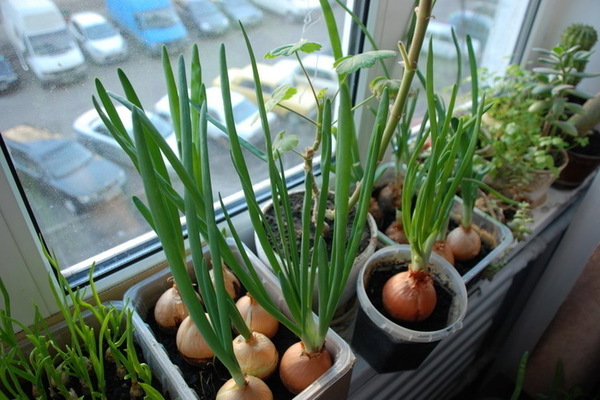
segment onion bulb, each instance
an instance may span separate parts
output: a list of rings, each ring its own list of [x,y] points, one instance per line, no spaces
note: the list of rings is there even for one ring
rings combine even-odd
[[[370,202],[369,206],[368,211],[372,216],[376,222],[377,225],[380,226],[382,225],[385,217],[383,210],[380,208],[379,203],[377,199],[373,197],[372,196]]]
[[[429,317],[433,311],[437,302],[437,296],[433,285],[433,281],[429,274],[423,271],[412,271],[408,270],[399,273],[393,276],[385,283],[382,293],[382,298],[383,306],[388,314],[397,319],[408,322],[413,322],[422,321]]]
[[[179,352],[186,361],[192,365],[196,365],[204,363],[210,360],[214,355],[213,351],[208,345],[190,316],[187,316],[177,330],[176,339],[176,345]]]
[[[266,336],[270,339],[274,337],[278,330],[279,326],[278,320],[271,315],[262,307],[257,303],[251,295],[247,294],[239,299],[236,303],[236,305],[242,317],[251,331],[260,333]]]
[[[154,317],[156,322],[160,328],[168,332],[174,332],[182,322],[189,314],[188,310],[181,297],[180,293],[175,284],[173,286],[165,291],[156,302],[154,310]]]
[[[230,296],[234,300],[238,298],[241,290],[241,284],[237,278],[229,268],[223,266],[223,272],[224,286],[226,290]],[[209,273],[211,280],[214,285],[214,271],[212,268]]]
[[[261,333],[256,332],[252,332],[252,336],[247,340],[241,335],[237,336],[233,341],[233,351],[243,372],[248,375],[254,376],[261,379],[267,378],[272,375],[276,368],[278,363],[278,353],[274,345],[269,338]]]
[[[273,400],[273,394],[267,385],[261,379],[248,375],[245,376],[246,384],[243,388],[238,387],[234,379],[229,379],[219,390],[216,395],[216,400]]]
[[[446,241],[447,245],[452,251],[456,260],[461,261],[467,261],[476,257],[479,253],[482,245],[480,236],[478,232],[470,227],[459,226],[451,231],[447,236]]]
[[[434,243],[433,250],[435,252],[447,260],[451,265],[455,265],[455,258],[454,254],[451,249],[448,245],[445,240],[439,240]]]
[[[402,188],[396,183],[392,182],[383,187],[380,191],[378,197],[379,206],[384,213],[391,213],[400,208],[401,204],[401,198]]]
[[[407,244],[409,243],[408,239],[405,234],[401,220],[397,220],[392,222],[385,231],[386,236],[387,236],[394,241],[401,244]]]
[[[332,366],[332,360],[330,355],[324,347],[319,353],[306,353],[303,342],[297,342],[286,350],[281,360],[279,371],[281,380],[285,387],[293,394],[298,394],[315,381]]]

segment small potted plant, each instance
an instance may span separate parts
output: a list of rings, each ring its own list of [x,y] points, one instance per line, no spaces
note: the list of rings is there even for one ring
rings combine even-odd
[[[600,161],[600,134],[594,129],[600,121],[600,97],[598,93],[597,95],[584,101],[582,113],[573,113],[569,120],[577,131],[572,133],[573,137],[567,137],[571,145],[567,150],[569,157],[569,161],[566,167],[561,172],[555,183],[556,188],[573,188],[581,184],[590,173],[594,171]],[[585,73],[587,62],[597,41],[597,32],[592,26],[583,24],[571,24],[561,34],[560,47],[567,49],[576,47],[577,51],[569,60],[568,67],[577,71],[569,77],[568,83],[576,88],[581,79],[598,75]],[[582,103],[582,98],[576,103]]]
[[[474,116],[453,117],[457,88],[454,84],[447,110],[441,106],[433,91],[433,58],[428,57],[426,78],[426,93],[428,108],[428,124],[422,124],[416,140],[415,149],[422,149],[426,142],[430,141],[430,153],[424,162],[419,161],[420,151],[414,151],[408,162],[403,182],[402,198],[402,223],[409,245],[389,246],[375,253],[361,270],[357,284],[360,308],[353,339],[353,346],[377,372],[387,372],[417,368],[441,339],[458,328],[466,312],[467,298],[465,284],[456,270],[443,258],[433,253],[434,244],[446,228],[455,194],[463,177],[472,163],[484,106],[481,100]]]
[[[88,294],[81,290],[73,290],[61,273],[55,257],[46,252],[47,258],[56,272],[58,286],[50,276],[49,281],[63,320],[49,326],[35,307],[35,322],[31,327],[25,326],[12,316],[8,291],[0,279],[0,292],[3,297],[5,308],[0,310],[0,392],[3,398],[58,398],[73,399],[91,396],[99,398],[117,397],[135,399],[149,398],[158,399],[169,398],[166,393],[176,396],[181,394],[171,380],[173,373],[168,369],[169,363],[147,343],[138,330],[143,329],[141,321],[120,302],[102,303],[93,281],[93,265],[89,274],[91,293],[91,300],[87,299]],[[14,326],[21,328],[24,334],[18,336]]]

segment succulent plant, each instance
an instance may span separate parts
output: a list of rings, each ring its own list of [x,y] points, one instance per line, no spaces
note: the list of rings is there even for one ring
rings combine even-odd
[[[580,50],[590,51],[597,41],[597,33],[594,27],[589,25],[576,23],[570,25],[562,32],[560,45],[566,48],[569,48],[578,45]]]
[[[589,25],[576,23],[570,25],[562,32],[560,44],[561,47],[566,50],[578,45],[579,55],[571,59],[571,65],[577,72],[581,73],[584,71],[591,53],[590,51],[596,43],[598,38],[597,32],[594,27]],[[569,83],[575,86],[579,83],[582,77],[573,76],[569,78]]]

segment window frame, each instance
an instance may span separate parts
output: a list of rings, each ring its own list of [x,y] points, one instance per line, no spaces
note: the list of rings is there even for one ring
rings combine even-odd
[[[6,149],[3,147],[0,157],[0,233],[0,252],[3,256],[0,266],[0,274],[11,295],[12,315],[18,315],[24,324],[32,322],[32,304],[37,304],[43,317],[59,312],[48,284],[50,267],[44,256],[38,237],[36,224],[31,210],[24,200],[25,196],[15,179],[16,173],[6,159]],[[403,36],[403,31],[413,12],[413,1],[381,0],[355,0],[350,6],[354,6],[359,15],[368,15],[367,26],[373,34],[376,41],[382,48],[395,49],[397,38]],[[125,288],[164,262],[164,257],[159,250],[155,249],[146,257],[133,257],[129,266],[107,276],[101,277],[95,282],[100,292],[108,291],[118,286]],[[357,78],[354,95],[358,99],[368,96],[368,84],[377,74],[377,69],[372,69]],[[361,145],[368,142],[369,129],[362,129],[369,126],[369,113],[364,115],[364,111],[357,113],[357,131],[362,133],[358,139]],[[251,238],[251,231],[245,213],[241,212],[243,208],[243,198],[235,198],[233,207],[239,210],[237,218],[247,229],[247,238]],[[525,35],[529,38],[535,33],[538,37],[542,36],[539,17],[548,17],[548,10],[529,21],[534,30],[532,34],[527,26]],[[343,40],[348,43],[352,34],[347,28],[343,33]],[[359,39],[356,51],[369,50]],[[527,48],[531,48],[533,41],[527,40]],[[537,0],[531,0],[531,5],[537,5]],[[0,298],[0,306],[4,308],[4,301]],[[555,13],[554,18],[560,18],[559,13]],[[368,146],[362,145],[358,148],[364,149]],[[265,192],[267,185],[262,185]]]

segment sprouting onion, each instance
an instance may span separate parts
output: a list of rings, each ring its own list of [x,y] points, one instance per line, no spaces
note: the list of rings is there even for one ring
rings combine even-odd
[[[163,47],[163,64],[172,114],[180,151],[179,157],[173,152],[144,113],[137,96],[126,75],[119,69],[119,76],[126,98],[107,92],[99,80],[95,81],[100,102],[94,98],[94,104],[101,117],[115,138],[127,152],[141,175],[147,199],[147,206],[137,198],[136,205],[155,231],[161,243],[178,289],[189,311],[191,318],[205,341],[232,376],[233,384],[227,384],[228,397],[236,392],[232,387],[249,396],[253,392],[247,385],[248,380],[234,352],[231,324],[248,341],[254,340],[254,335],[247,327],[224,286],[223,264],[230,266],[236,274],[248,272],[239,263],[228,246],[215,221],[211,186],[206,132],[207,122],[204,87],[202,83],[198,48],[194,45],[192,54],[190,95],[183,56],[179,56],[177,85],[169,61],[167,51]],[[186,216],[187,235],[194,271],[202,298],[200,303],[187,271],[184,241],[179,212]],[[111,97],[122,103],[132,111],[134,142],[129,138],[112,103]],[[173,189],[163,156],[184,185],[183,197]],[[214,275],[212,281],[203,251],[203,241],[208,244]],[[261,285],[262,291],[257,289],[256,298],[269,297]],[[260,384],[259,398],[264,395],[264,387]],[[191,103],[199,106],[192,109]]]
[[[301,344],[294,345],[293,349],[302,348],[294,356],[291,352],[284,354],[280,374],[285,386],[294,393],[298,393],[330,367],[331,359],[327,353],[325,337],[332,320],[357,252],[362,230],[364,229],[375,170],[377,152],[387,111],[387,97],[379,110],[369,149],[369,156],[365,170],[366,179],[360,196],[354,221],[348,221],[348,201],[350,193],[351,157],[336,157],[336,172],[333,241],[332,249],[327,250],[322,236],[326,210],[328,191],[322,190],[313,198],[314,178],[311,171],[306,171],[300,249],[296,244],[296,238],[283,167],[274,157],[269,157],[267,163],[273,199],[273,208],[282,240],[267,227],[265,218],[251,185],[250,176],[237,134],[230,107],[226,102],[225,111],[233,161],[241,181],[252,223],[267,258],[281,284],[283,296],[293,319],[279,320],[300,338]],[[327,98],[319,108],[319,135],[321,142],[322,187],[328,187],[333,149],[331,126],[331,101]],[[341,85],[339,93],[342,113],[338,119],[337,154],[349,154],[355,140],[352,119],[349,93],[346,85]],[[256,91],[263,128],[267,155],[274,154],[261,86],[251,45],[243,29],[255,76]],[[228,83],[225,51],[221,48],[221,85],[224,99],[228,99]],[[312,312],[313,296],[317,273],[319,286],[318,295],[318,316],[316,320]],[[353,230],[351,241],[346,242],[346,227],[350,224]],[[228,217],[229,227],[233,236],[239,241],[235,228]],[[302,383],[287,381],[308,377]],[[316,231],[311,242],[310,230],[314,227]],[[242,280],[248,291],[254,295],[252,289]],[[266,308],[258,297],[257,302]]]
[[[445,230],[456,191],[470,164],[470,160],[473,156],[484,106],[479,106],[474,116],[457,118],[453,117],[454,108],[458,90],[458,84],[453,86],[447,109],[443,108],[434,93],[433,66],[433,57],[428,57],[426,71],[425,89],[426,95],[428,125],[422,124],[416,140],[415,150],[409,160],[406,170],[402,195],[402,219],[404,230],[410,244],[411,260],[408,270],[389,279],[383,290],[383,305],[387,312],[401,320],[419,321],[428,317],[433,310],[437,301],[433,289],[433,281],[428,272],[430,256],[435,243]],[[430,154],[424,161],[420,160],[420,151],[428,138],[431,143]],[[465,151],[460,155],[461,143],[466,143]],[[432,44],[430,40],[429,54],[432,54]]]

